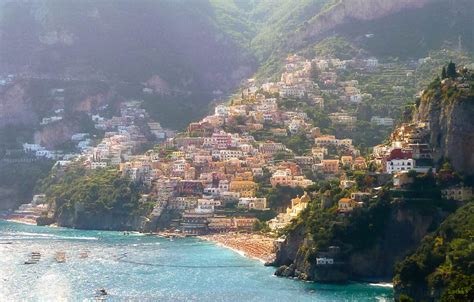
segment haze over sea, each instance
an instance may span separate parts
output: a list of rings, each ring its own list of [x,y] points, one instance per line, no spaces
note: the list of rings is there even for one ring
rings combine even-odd
[[[126,235],[120,232],[86,231],[61,228],[50,228],[0,221],[0,301],[42,301],[61,300],[74,301],[93,300],[97,288],[105,288],[109,294],[107,301],[137,300],[144,301],[308,301],[392,301],[392,289],[388,287],[354,283],[346,285],[323,285],[273,277],[274,268],[263,266],[261,262],[247,258],[233,251],[208,242],[193,238],[178,239],[172,240],[136,234]],[[42,253],[41,261],[37,264],[25,265],[24,262],[32,251],[38,251]],[[66,263],[57,263],[54,258],[55,254],[64,250],[67,259]],[[81,259],[80,254],[87,251],[89,258]]]

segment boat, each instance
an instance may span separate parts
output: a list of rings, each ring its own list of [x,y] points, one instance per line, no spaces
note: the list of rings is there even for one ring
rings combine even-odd
[[[95,300],[106,300],[108,295],[108,292],[103,288],[99,288],[101,289],[97,289],[95,293]]]
[[[55,258],[56,262],[61,263],[65,263],[66,261],[66,256],[65,252],[57,252],[55,256]]]
[[[88,256],[88,251],[84,251],[79,254],[79,258],[82,259],[88,258],[89,254]]]
[[[23,263],[28,265],[31,264],[36,264],[40,261],[41,257],[41,254],[38,252],[32,252],[29,256],[27,260]]]

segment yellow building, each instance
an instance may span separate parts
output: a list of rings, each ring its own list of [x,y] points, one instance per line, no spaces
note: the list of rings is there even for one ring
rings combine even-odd
[[[307,206],[310,200],[310,198],[306,191],[303,196],[294,198],[291,201],[291,208],[287,208],[286,213],[292,218],[297,217],[301,211],[303,211]]]
[[[357,202],[356,200],[349,198],[341,198],[338,203],[338,210],[341,212],[349,212],[358,207],[363,207],[363,202]]]
[[[171,153],[171,157],[174,158],[180,158],[184,157],[185,153],[184,155],[184,152],[180,151],[174,151]]]
[[[341,164],[344,166],[350,166],[352,164],[353,160],[352,156],[341,156]]]
[[[229,191],[234,192],[240,193],[240,197],[254,197],[257,189],[257,184],[253,181],[235,180],[230,182],[230,186]]]
[[[294,198],[291,201],[291,207],[288,207],[285,212],[278,214],[277,218],[271,219],[268,223],[269,227],[273,230],[284,228],[287,224],[291,222],[292,219],[297,217],[307,206],[310,201],[309,195],[305,192],[303,196]]]

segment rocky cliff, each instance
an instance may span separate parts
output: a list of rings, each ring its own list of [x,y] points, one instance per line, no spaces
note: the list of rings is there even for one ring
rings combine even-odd
[[[423,7],[430,0],[342,0],[338,0],[328,8],[312,18],[304,28],[297,33],[289,44],[304,46],[304,44],[329,31],[355,20],[369,21],[382,18],[390,14],[396,13],[405,9]]]
[[[379,230],[367,235],[376,237],[373,243],[361,248],[355,248],[349,245],[336,235],[332,243],[340,245],[336,252],[319,251],[314,254],[317,245],[310,239],[311,235],[304,231],[302,225],[290,232],[278,250],[275,265],[280,267],[276,273],[278,275],[322,282],[345,282],[351,280],[375,280],[386,281],[392,278],[394,270],[394,264],[413,252],[421,240],[434,226],[438,225],[447,214],[442,211],[435,210],[428,212],[423,212],[416,208],[404,203],[395,203],[388,206],[384,211],[383,217],[378,217],[384,221]],[[316,265],[316,257],[329,257],[335,260],[334,265]]]
[[[425,237],[416,251],[397,265],[394,281],[394,295],[396,301],[470,301],[474,295],[474,269],[472,265],[473,255],[472,245],[473,241],[471,234],[474,227],[474,202],[469,202],[447,218],[436,231]]]
[[[32,109],[32,97],[28,92],[28,83],[25,81],[21,81],[10,85],[0,86],[0,128],[8,125],[29,126],[34,125],[38,118],[37,114]]]
[[[173,91],[182,91],[205,90],[211,92],[216,89],[231,89],[254,70],[255,60],[233,35],[237,32],[240,39],[244,39],[250,30],[245,23],[236,18],[233,22],[221,24],[226,5],[213,1],[141,1],[137,3],[133,1],[92,1],[66,2],[50,0],[37,1],[0,1],[0,68],[5,66],[10,70],[26,70],[38,73],[49,73],[57,75],[77,75],[90,77],[103,77],[137,83],[146,81],[157,75],[170,84]]]
[[[447,79],[440,83],[433,83],[431,87],[422,95],[419,106],[414,115],[414,121],[425,121],[429,123],[430,127],[430,143],[433,149],[435,162],[444,159],[449,159],[455,169],[466,174],[473,174],[474,168],[474,118],[474,91],[472,88],[474,81],[465,81],[464,85],[471,86],[470,88],[459,88],[460,82]]]
[[[153,209],[154,204],[146,200],[142,200],[139,186],[127,177],[123,177],[119,172],[112,170],[87,170],[79,163],[63,168],[53,169],[48,177],[44,178],[39,187],[41,191],[45,193],[49,204],[49,212],[39,219],[37,224],[50,224],[55,222],[60,226],[83,229],[112,230],[140,230],[144,228],[147,221],[147,217]]]
[[[146,218],[138,215],[131,215],[128,213],[118,214],[117,212],[107,211],[103,211],[99,213],[95,213],[87,210],[84,205],[80,203],[76,203],[73,208],[59,212],[55,220],[55,221],[59,226],[79,229],[100,230],[141,230]]]

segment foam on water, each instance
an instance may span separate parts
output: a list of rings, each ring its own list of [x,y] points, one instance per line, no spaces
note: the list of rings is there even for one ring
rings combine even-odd
[[[393,288],[393,284],[391,283],[386,283],[380,282],[382,283],[369,283],[370,286],[381,287],[389,288]]]

